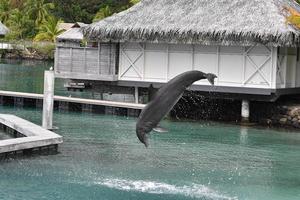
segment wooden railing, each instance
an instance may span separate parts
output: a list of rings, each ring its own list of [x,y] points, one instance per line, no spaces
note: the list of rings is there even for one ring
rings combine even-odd
[[[55,56],[55,72],[56,76],[62,78],[96,80],[109,81],[113,81],[117,80],[116,71],[116,46],[113,44],[100,44],[98,48],[88,47],[73,47],[57,46]]]

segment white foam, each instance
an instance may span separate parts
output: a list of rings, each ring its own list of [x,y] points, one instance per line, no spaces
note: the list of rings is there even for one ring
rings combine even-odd
[[[220,194],[217,192],[203,185],[196,184],[180,186],[173,185],[165,183],[149,181],[139,180],[133,180],[113,179],[106,179],[96,182],[96,184],[120,190],[130,191],[134,191],[147,193],[158,194],[167,194],[182,195],[195,198],[203,198],[217,200],[236,200],[236,197],[229,197],[225,195]]]

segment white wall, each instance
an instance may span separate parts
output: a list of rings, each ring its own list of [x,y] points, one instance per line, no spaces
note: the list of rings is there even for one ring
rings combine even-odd
[[[119,80],[127,80],[151,82],[166,82],[175,76],[185,71],[192,70],[199,70],[208,73],[214,73],[219,77],[216,80],[216,86],[252,87],[257,88],[276,88],[276,72],[277,52],[276,48],[272,48],[263,46],[246,47],[234,46],[213,46],[191,45],[152,44],[148,43],[144,44],[134,43],[123,43],[120,47],[120,59]],[[200,85],[208,85],[207,79],[194,83]]]
[[[300,66],[299,55],[299,51],[297,51],[297,48],[291,47],[280,47],[278,53],[278,59],[276,73],[276,88],[291,88],[300,87]]]

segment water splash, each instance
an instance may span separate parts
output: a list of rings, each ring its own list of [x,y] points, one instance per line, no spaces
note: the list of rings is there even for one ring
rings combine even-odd
[[[181,195],[194,198],[202,198],[214,200],[237,200],[237,197],[231,197],[224,195],[218,193],[218,192],[211,189],[206,186],[197,184],[178,186],[160,182],[147,181],[141,180],[135,180],[115,179],[106,179],[96,182],[96,184],[119,190],[129,191],[133,191],[146,193],[157,194],[164,194]]]

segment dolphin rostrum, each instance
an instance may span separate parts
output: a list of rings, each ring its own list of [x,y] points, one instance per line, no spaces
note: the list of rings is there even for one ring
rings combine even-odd
[[[139,140],[147,147],[148,145],[148,135],[151,131],[157,127],[159,123],[162,119],[173,107],[179,100],[182,96],[185,90],[196,81],[203,79],[207,79],[213,86],[214,80],[217,76],[215,74],[207,73],[207,74],[200,71],[192,70],[194,71],[188,71],[178,75],[172,79],[157,91],[154,98],[150,101],[142,111],[137,121],[136,128],[136,133]]]

